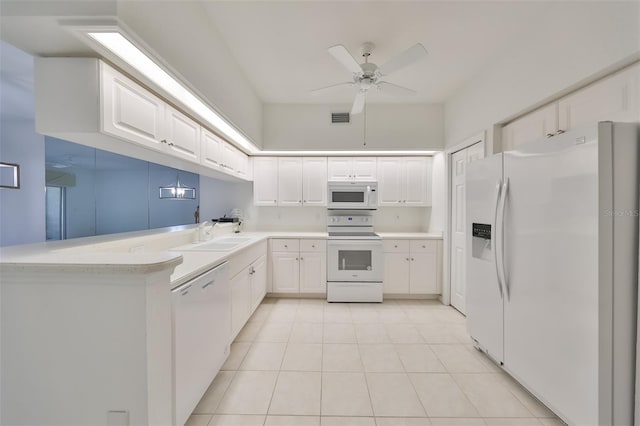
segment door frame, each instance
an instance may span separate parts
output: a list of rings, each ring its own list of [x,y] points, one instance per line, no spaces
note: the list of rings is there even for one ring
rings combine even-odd
[[[451,162],[453,154],[459,151],[467,148],[477,143],[481,143],[484,149],[485,157],[487,156],[486,132],[484,130],[476,134],[449,148],[444,151],[445,159],[445,174],[446,202],[444,208],[444,216],[445,218],[443,240],[443,274],[442,303],[446,305],[451,305],[451,259],[450,259],[452,223],[451,219],[452,193],[452,187],[451,176],[452,166]]]

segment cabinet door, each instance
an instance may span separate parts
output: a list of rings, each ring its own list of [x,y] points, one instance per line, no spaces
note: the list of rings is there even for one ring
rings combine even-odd
[[[303,198],[303,205],[316,206],[327,206],[327,157],[308,157],[303,159],[303,186],[302,190]]]
[[[395,294],[409,294],[410,260],[409,253],[384,253],[384,268],[383,289],[384,293]]]
[[[378,193],[378,202],[380,206],[397,206],[402,205],[402,186],[403,182],[402,177],[403,171],[401,165],[401,159],[397,157],[390,157],[386,158],[382,157],[377,159]]]
[[[423,157],[411,157],[403,160],[402,166],[403,174],[403,205],[412,206],[424,206],[431,205],[430,201],[431,183],[431,158]]]
[[[216,170],[221,170],[222,148],[224,141],[216,135],[204,128],[201,128],[201,135],[200,140],[201,152],[200,161],[202,165],[212,168]]]
[[[377,157],[353,157],[353,176],[355,180],[364,181],[371,181],[377,179],[376,167],[377,161]]]
[[[525,116],[510,123],[502,128],[502,147],[505,152],[525,143],[544,138],[549,134],[554,135],[558,128],[557,113],[558,103],[552,104],[541,108]]]
[[[199,162],[200,134],[200,125],[185,115],[166,104],[165,110],[166,138],[168,152],[175,156],[195,162]]]
[[[282,292],[287,293],[299,293],[299,253],[281,252],[272,252],[272,284],[274,293]]]
[[[237,161],[236,148],[227,142],[223,142],[222,147],[222,159],[221,163],[226,172],[229,173],[234,174],[237,168],[236,161]]]
[[[329,157],[327,161],[328,176],[328,180],[352,180],[352,171],[353,165],[352,158],[348,157]]]
[[[302,158],[298,157],[278,157],[278,206],[302,206]]]
[[[326,293],[326,252],[300,252],[300,293]]]
[[[255,157],[253,160],[253,189],[254,205],[259,206],[276,206],[278,195],[278,159],[275,157]]]
[[[101,62],[102,130],[106,133],[158,150],[164,150],[163,138],[164,102],[136,83],[107,66]]]
[[[266,255],[264,255],[251,264],[251,312],[254,312],[257,307],[261,302],[266,294],[267,280]]]
[[[636,65],[592,84],[564,98],[559,101],[559,128],[566,131],[588,123],[600,121],[637,121],[640,116],[636,95],[640,77],[640,65]]]
[[[235,338],[250,316],[251,310],[251,287],[249,269],[245,268],[230,280],[231,292],[231,340],[235,339]]]
[[[410,270],[410,294],[438,294],[437,263],[437,252],[433,251],[434,252],[416,253],[411,253]]]

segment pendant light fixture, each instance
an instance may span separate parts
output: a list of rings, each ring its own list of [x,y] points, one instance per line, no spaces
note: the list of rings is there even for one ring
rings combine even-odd
[[[179,171],[176,177],[176,181],[173,185],[163,186],[159,187],[159,198],[162,199],[188,200],[192,200],[196,198],[196,189],[191,187],[186,186],[181,184],[179,177]]]

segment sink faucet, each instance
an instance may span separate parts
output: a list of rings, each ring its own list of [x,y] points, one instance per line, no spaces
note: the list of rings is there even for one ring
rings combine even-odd
[[[212,231],[215,224],[208,221],[205,221],[198,226],[197,231],[197,240],[200,241],[207,241],[212,238]]]

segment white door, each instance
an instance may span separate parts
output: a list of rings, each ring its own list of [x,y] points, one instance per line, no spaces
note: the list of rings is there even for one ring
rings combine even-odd
[[[328,180],[344,180],[344,181],[352,179],[352,171],[353,165],[352,158],[346,157],[329,157],[327,161],[328,161]]]
[[[278,157],[278,206],[302,206],[302,157]]]
[[[251,312],[253,312],[261,302],[266,294],[267,278],[266,255],[263,255],[251,265],[251,271]]]
[[[253,191],[254,205],[259,206],[276,206],[278,195],[278,166],[277,157],[255,157],[253,160]]]
[[[165,108],[166,113],[165,118],[165,122],[167,127],[166,138],[168,152],[175,156],[195,162],[199,162],[200,148],[200,125],[182,113],[167,105]]]
[[[451,305],[464,314],[466,310],[466,268],[465,264],[466,252],[465,201],[465,175],[467,163],[484,157],[484,144],[479,142],[471,146],[452,154],[451,159],[450,177],[451,185],[451,238],[450,269],[451,295]]]
[[[437,251],[427,252],[410,253],[410,294],[438,294],[437,269]]]
[[[327,157],[305,157],[303,160],[303,186],[302,190],[303,196],[303,205],[314,206],[327,206]]]
[[[403,175],[402,158],[382,157],[377,159],[378,193],[378,202],[380,206],[397,206],[402,205],[403,181],[402,177]]]
[[[221,170],[222,149],[222,145],[224,142],[218,137],[204,128],[201,128],[200,144],[201,148],[201,152],[200,161],[202,165],[218,170]]]
[[[299,254],[296,252],[274,252],[272,255],[272,283],[274,293],[282,292],[287,293],[299,293]]]
[[[164,118],[164,102],[139,85],[107,66],[101,63],[102,126],[103,131],[157,150],[164,150],[164,143],[162,143],[162,137]]]
[[[300,293],[326,293],[326,252],[300,252]]]
[[[393,294],[409,294],[409,282],[410,256],[408,252],[404,253],[394,253],[386,252],[384,255],[384,268],[383,291],[384,293]]]
[[[424,157],[410,157],[403,160],[402,164],[403,174],[403,205],[410,206],[426,206],[429,190],[431,185],[430,172],[431,171],[430,164],[431,159]]]
[[[250,315],[251,309],[251,286],[248,268],[239,273],[231,279],[230,283],[231,289],[231,340],[235,339],[235,338],[244,325]]]
[[[377,157],[353,157],[353,170],[352,175],[355,180],[362,181],[375,181],[377,177],[376,169],[377,161]]]

